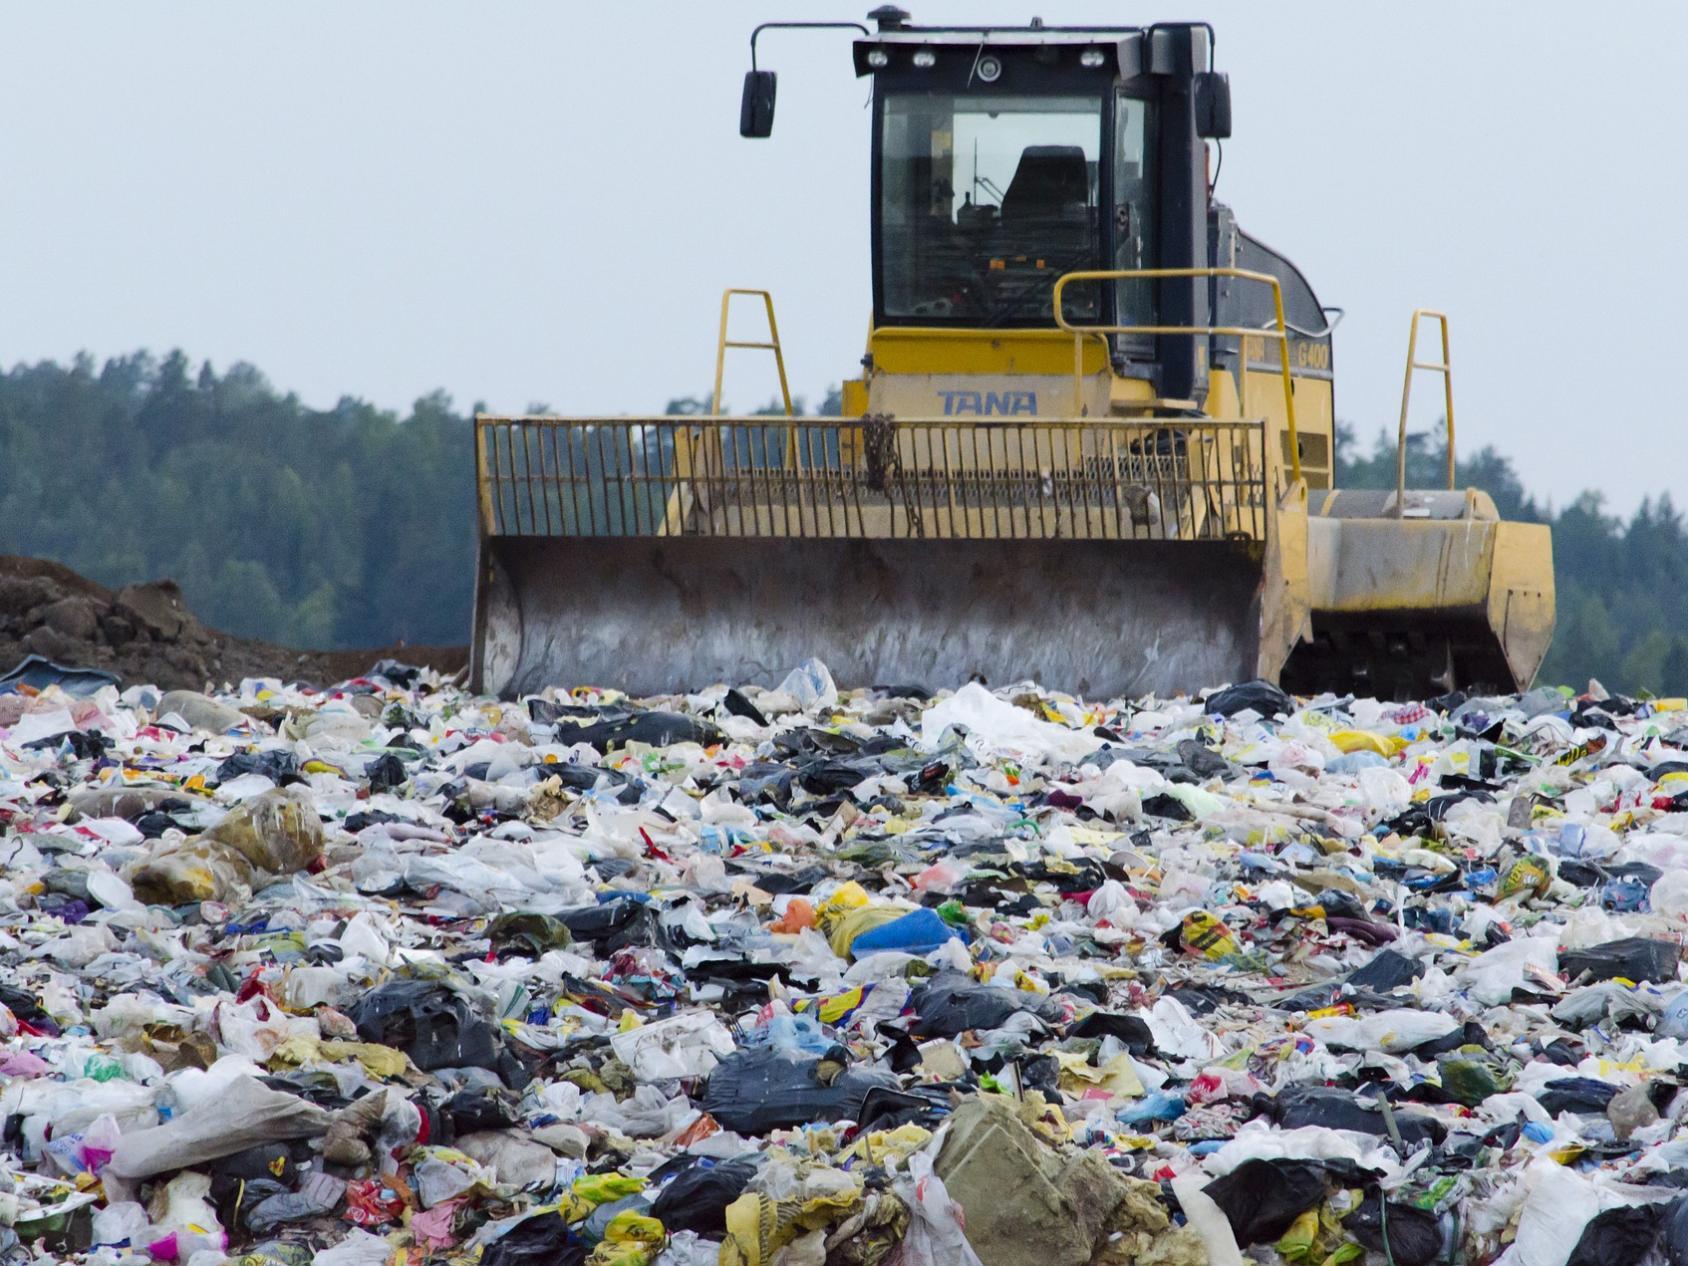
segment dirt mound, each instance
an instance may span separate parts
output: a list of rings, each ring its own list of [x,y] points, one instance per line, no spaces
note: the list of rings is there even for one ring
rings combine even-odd
[[[395,645],[371,650],[303,651],[225,634],[198,622],[174,581],[161,580],[110,590],[51,560],[0,555],[0,674],[31,653],[64,665],[104,669],[116,673],[125,684],[152,683],[165,688],[203,688],[209,683],[235,683],[244,677],[269,676],[327,684],[359,675],[379,659],[392,658],[453,673],[466,664],[467,648]]]

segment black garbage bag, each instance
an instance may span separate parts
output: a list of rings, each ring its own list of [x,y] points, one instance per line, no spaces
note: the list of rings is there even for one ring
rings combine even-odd
[[[536,959],[549,950],[566,948],[573,944],[573,935],[566,922],[549,915],[532,912],[512,912],[497,916],[488,927],[488,934],[495,954],[501,958],[516,954]]]
[[[1294,704],[1289,695],[1272,683],[1259,679],[1223,688],[1208,696],[1204,704],[1207,714],[1229,717],[1239,712],[1251,709],[1267,719],[1279,714],[1287,715],[1294,711]]]
[[[624,720],[633,715],[633,708],[617,705],[602,707],[582,704],[560,703],[538,697],[529,697],[526,701],[530,719],[535,723],[549,725],[565,719],[571,724],[583,724],[589,721],[601,721]]]
[[[1355,988],[1385,993],[1408,986],[1422,975],[1425,969],[1422,962],[1392,949],[1382,949],[1365,964],[1349,975],[1347,983]]]
[[[1648,1256],[1659,1237],[1667,1212],[1674,1213],[1674,1206],[1645,1205],[1610,1209],[1598,1214],[1587,1223],[1568,1260],[1567,1266],[1638,1266]]]
[[[824,797],[844,792],[883,771],[876,762],[869,760],[846,760],[826,758],[803,760],[797,768],[799,785],[811,795]]]
[[[1203,1191],[1220,1206],[1231,1226],[1239,1247],[1246,1248],[1252,1244],[1279,1240],[1299,1215],[1323,1200],[1328,1186],[1324,1167],[1308,1161],[1251,1159],[1206,1186]]]
[[[234,752],[220,763],[215,774],[215,781],[220,785],[245,774],[256,773],[268,778],[279,787],[303,781],[296,755],[291,751],[284,749]]]
[[[1579,950],[1567,950],[1560,955],[1559,967],[1568,980],[1576,981],[1586,973],[1596,982],[1621,976],[1637,982],[1671,982],[1676,980],[1679,951],[1675,942],[1642,937],[1628,937]]]
[[[1265,1106],[1267,1111],[1284,1130],[1312,1126],[1355,1131],[1379,1137],[1389,1137],[1388,1126],[1381,1110],[1373,1101],[1359,1097],[1349,1091],[1317,1086],[1292,1086],[1283,1090]],[[1397,1129],[1405,1145],[1411,1150],[1426,1142],[1440,1142],[1447,1128],[1438,1120],[1425,1114],[1394,1109],[1394,1115]]]
[[[1186,739],[1179,742],[1176,749],[1180,761],[1195,774],[1204,779],[1219,776],[1227,776],[1236,769],[1232,763],[1213,749],[1194,739]]]
[[[454,1093],[439,1105],[438,1114],[447,1124],[451,1138],[481,1131],[508,1129],[518,1124],[521,1119],[517,1098],[508,1092],[486,1087],[469,1087]]]
[[[1153,1036],[1148,1024],[1139,1017],[1116,1014],[1098,1010],[1090,1013],[1067,1029],[1067,1037],[1090,1038],[1116,1037],[1136,1056],[1145,1055],[1153,1049]]]
[[[535,1215],[519,1223],[484,1250],[479,1266],[584,1266],[591,1247],[570,1232],[569,1226],[557,1212],[548,1212]]]
[[[453,1067],[477,1067],[498,1071],[500,1051],[493,1027],[473,1013],[467,1001],[441,984],[422,980],[394,980],[373,990],[362,998],[348,1013],[362,1040],[391,1046],[407,1053],[419,1069],[427,1071]]]
[[[403,762],[395,753],[386,752],[366,766],[364,773],[371,793],[376,794],[390,791],[404,784],[408,778]]]
[[[1413,1054],[1419,1059],[1432,1059],[1439,1055],[1450,1053],[1466,1046],[1477,1046],[1489,1051],[1493,1049],[1492,1041],[1480,1024],[1475,1021],[1466,1021],[1461,1028],[1439,1038],[1432,1039],[1413,1048]]]
[[[770,803],[782,809],[788,807],[799,772],[789,765],[773,761],[757,761],[746,766],[741,772],[732,789],[740,800],[747,803]]]
[[[773,870],[745,864],[728,862],[729,872],[746,876],[759,888],[773,895],[805,894],[811,891],[816,885],[830,877],[830,872],[824,867],[816,865],[805,866],[795,871]]]
[[[765,716],[742,692],[735,688],[729,688],[723,700],[723,707],[731,715],[751,720],[757,725],[764,726],[770,724]]]
[[[690,1231],[706,1237],[719,1238],[725,1233],[725,1209],[741,1195],[758,1168],[760,1153],[717,1162],[705,1157],[687,1157],[693,1163],[679,1172],[661,1188],[650,1208],[650,1215],[660,1220],[667,1232]]]
[[[634,741],[661,747],[683,742],[695,742],[707,746],[721,741],[722,735],[717,727],[684,714],[652,711],[635,713],[627,717],[583,725],[559,724],[556,733],[557,741],[566,744],[584,743],[602,752],[612,751]]]
[[[647,903],[627,896],[598,905],[562,911],[554,918],[566,927],[576,941],[589,943],[596,955],[605,956],[627,946],[656,946],[664,944],[665,940],[654,910]]]
[[[1663,1245],[1665,1255],[1671,1266],[1688,1266],[1688,1198],[1679,1198],[1666,1207],[1661,1216]]]
[[[912,991],[908,1001],[915,1014],[909,1030],[922,1038],[953,1037],[974,1029],[991,1029],[999,1027],[1015,1014],[1028,1010],[1045,1022],[1057,1022],[1061,1014],[1061,1008],[1034,994],[982,985],[956,973],[945,972]]]
[[[1552,1116],[1567,1111],[1583,1114],[1604,1114],[1611,1099],[1620,1091],[1618,1086],[1590,1078],[1572,1077],[1547,1082],[1536,1096],[1543,1108]]]
[[[916,1085],[907,1090],[895,1090],[879,1087],[872,1088],[864,1098],[857,1118],[860,1131],[893,1129],[911,1122],[932,1129],[950,1112],[950,1089],[946,1083]]]
[[[414,684],[420,677],[422,670],[419,666],[411,665],[392,658],[382,658],[374,663],[365,676],[372,678],[380,678],[400,688],[406,688]]]
[[[790,1058],[773,1048],[750,1048],[728,1055],[711,1073],[701,1108],[725,1127],[745,1136],[761,1136],[772,1130],[820,1122],[857,1119],[867,1093],[878,1085],[896,1089],[899,1081],[893,1073],[844,1068],[828,1081],[821,1080],[823,1060]],[[838,1065],[828,1062],[825,1071],[836,1069]]]
[[[1194,815],[1182,801],[1167,793],[1158,793],[1142,799],[1141,808],[1143,813],[1150,816],[1172,821],[1193,821]]]
[[[1360,1205],[1343,1220],[1343,1226],[1365,1249],[1384,1254],[1386,1238],[1388,1249],[1386,1256],[1398,1266],[1429,1266],[1440,1254],[1442,1243],[1440,1221],[1434,1213],[1409,1205],[1391,1201],[1385,1206],[1380,1193],[1374,1190],[1367,1195]]]
[[[259,1144],[217,1160],[215,1168],[217,1177],[240,1181],[275,1180],[289,1190],[296,1184],[299,1173],[291,1148],[287,1143],[275,1142]]]

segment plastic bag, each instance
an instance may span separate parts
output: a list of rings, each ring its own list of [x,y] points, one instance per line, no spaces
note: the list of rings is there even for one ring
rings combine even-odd
[[[1279,715],[1287,715],[1295,710],[1294,702],[1283,690],[1269,682],[1257,679],[1223,688],[1210,694],[1203,703],[1207,714],[1230,717],[1249,709],[1267,720]]]
[[[1209,1183],[1202,1191],[1224,1212],[1239,1246],[1245,1248],[1258,1243],[1270,1243],[1280,1239],[1302,1213],[1318,1204],[1326,1194],[1326,1172],[1321,1165],[1303,1161],[1253,1159]]]
[[[1342,1222],[1343,1228],[1368,1250],[1384,1255],[1397,1266],[1429,1266],[1440,1256],[1443,1240],[1441,1226],[1436,1215],[1408,1204],[1391,1201],[1386,1205],[1379,1193],[1373,1190]]]
[[[1380,1050],[1392,1054],[1410,1050],[1460,1029],[1460,1022],[1450,1015],[1432,1011],[1390,1009],[1361,1017],[1333,1016],[1307,1020],[1304,1030],[1309,1036],[1337,1048],[1360,1051]]]
[[[1557,938],[1552,937],[1523,937],[1499,945],[1477,956],[1461,969],[1460,978],[1477,1000],[1490,1005],[1499,1005],[1509,1001],[1514,990],[1528,987],[1537,971],[1550,976],[1558,970]]]
[[[1014,989],[982,985],[950,972],[944,972],[912,991],[907,1002],[915,1014],[910,1031],[922,1038],[954,1037],[970,1030],[994,1029],[1000,1027],[1016,1014],[1028,1012],[1042,1020],[1052,1021],[1058,1017],[1060,1009],[1038,995]]]
[[[895,1074],[865,1069],[844,1069],[828,1082],[818,1080],[819,1060],[792,1060],[773,1048],[743,1049],[725,1058],[712,1073],[702,1104],[703,1110],[727,1128],[744,1135],[763,1135],[770,1131],[819,1122],[856,1119],[867,1093],[877,1086],[899,1088]]]
[[[451,1067],[476,1067],[495,1069],[499,1066],[499,1048],[491,1025],[473,1014],[466,1000],[442,985],[426,980],[394,980],[367,994],[349,1013],[362,1041],[391,1046],[406,1052],[420,1070],[429,1071]]]
[[[901,1246],[892,1255],[891,1266],[984,1266],[966,1238],[962,1209],[950,1197],[942,1179],[934,1172],[931,1158],[924,1152],[918,1152],[909,1158],[908,1179],[898,1185],[898,1193],[912,1211],[909,1226]]]
[[[565,719],[557,726],[557,740],[565,744],[584,744],[607,754],[634,742],[656,746],[668,746],[686,741],[708,746],[721,742],[721,732],[714,726],[696,718],[677,713],[649,711],[635,713],[625,718],[585,725],[572,725]]]
[[[880,951],[898,951],[918,955],[928,954],[950,940],[966,940],[965,936],[957,929],[946,923],[935,910],[923,906],[856,935],[850,942],[850,954],[857,959]]]
[[[731,1034],[712,1012],[700,1010],[682,1013],[616,1034],[610,1040],[615,1056],[631,1069],[638,1080],[648,1082],[668,1081],[708,1075],[724,1057],[732,1054],[736,1048]]]
[[[325,845],[321,822],[309,791],[301,787],[270,790],[236,807],[204,834],[165,844],[136,869],[130,880],[136,896],[146,901],[170,904],[233,898],[276,876],[304,870],[322,857]]]
[[[994,694],[974,681],[927,710],[921,718],[921,742],[928,750],[940,747],[945,731],[953,726],[963,728],[971,735],[973,742],[985,750],[1075,763],[1104,745],[1102,739],[1087,731],[1074,730],[1039,718]]]
[[[761,1156],[755,1154],[716,1163],[705,1157],[682,1157],[688,1164],[666,1182],[651,1205],[650,1213],[670,1231],[692,1231],[702,1235],[719,1236],[726,1231],[725,1209],[742,1194],[757,1169]]]
[[[1638,982],[1672,982],[1677,979],[1679,948],[1675,942],[1641,937],[1628,937],[1578,950],[1567,950],[1559,956],[1559,969],[1573,982],[1587,974],[1596,982],[1620,977]]]
[[[776,689],[778,693],[788,695],[802,711],[833,708],[837,705],[839,697],[836,685],[826,664],[817,658],[811,657],[792,670]]]
[[[1521,1211],[1511,1259],[1514,1266],[1567,1266],[1568,1259],[1580,1240],[1583,1230],[1599,1211],[1599,1196],[1595,1187],[1586,1179],[1552,1161],[1543,1161],[1536,1165],[1529,1176],[1533,1183]]]
[[[218,1096],[156,1126],[126,1133],[119,1139],[107,1170],[121,1179],[145,1178],[228,1156],[261,1142],[318,1136],[327,1132],[330,1114],[305,1100],[268,1087],[248,1076],[235,1079]]]

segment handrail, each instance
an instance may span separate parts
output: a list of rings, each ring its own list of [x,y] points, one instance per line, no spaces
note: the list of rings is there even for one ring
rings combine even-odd
[[[771,293],[767,290],[744,288],[727,288],[722,295],[720,321],[711,413],[717,417],[721,413],[725,352],[729,349],[771,350],[774,354],[786,414],[788,418],[795,414],[789,389]],[[763,342],[728,340],[730,300],[734,295],[761,297],[765,307],[770,341]]]
[[[1181,540],[1266,540],[1272,496],[1264,468],[1248,454],[1259,424],[1240,420],[1180,419],[1174,434],[1166,419],[991,417],[566,417],[475,416],[483,537],[758,537]],[[795,434],[800,460],[782,461],[771,442],[780,433]]]
[[[771,293],[764,289],[728,287],[722,293],[711,415],[717,417],[721,415],[725,357],[727,349],[769,350],[773,352],[786,416],[789,421],[795,417]],[[735,296],[761,297],[765,309],[768,331],[768,341],[733,340],[729,338],[729,320],[731,300]],[[694,463],[705,473],[721,464],[725,456],[706,447],[707,436],[700,431],[698,438],[698,452],[684,454],[682,465],[689,473]],[[690,510],[689,493],[678,486],[670,500],[667,517],[676,531]],[[787,452],[788,463],[796,460],[795,432],[788,435]],[[754,35],[752,46],[754,62]]]
[[[1280,344],[1280,367],[1286,407],[1286,419],[1290,445],[1292,477],[1298,481],[1302,478],[1293,389],[1289,365],[1289,340],[1279,279],[1271,274],[1229,267],[1195,267],[1080,271],[1066,273],[1055,282],[1052,299],[1056,325],[1074,334],[1074,360],[1075,410],[1082,396],[1082,347],[1085,334],[1093,334],[1104,339],[1111,334],[1192,335],[1201,334],[1244,338],[1259,336],[1275,339]],[[1064,287],[1071,281],[1097,281],[1148,280],[1196,277],[1227,277],[1266,284],[1272,289],[1276,329],[1210,325],[1104,325],[1074,326],[1066,320],[1062,304]],[[1242,375],[1246,395],[1247,372]]]
[[[1421,308],[1414,310],[1411,320],[1408,350],[1399,420],[1397,464],[1397,493],[1394,512],[1395,517],[1402,518],[1404,510],[1408,409],[1414,371],[1418,369],[1441,373],[1444,379],[1445,404],[1447,485],[1448,490],[1454,490],[1456,485],[1455,433],[1448,318],[1443,312]],[[1430,317],[1441,325],[1442,360],[1440,364],[1421,362],[1415,357],[1420,317]]]

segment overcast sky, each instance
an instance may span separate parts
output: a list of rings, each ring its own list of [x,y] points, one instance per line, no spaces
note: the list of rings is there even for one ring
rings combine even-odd
[[[351,393],[397,409],[435,387],[509,411],[539,400],[575,413],[639,413],[709,386],[720,287],[761,284],[774,289],[795,389],[813,400],[856,367],[868,322],[866,86],[852,78],[846,35],[770,33],[761,62],[781,75],[774,139],[742,142],[735,123],[749,27],[772,16],[859,18],[865,8],[722,3],[216,3],[0,3],[0,363],[180,347],[196,360],[249,361],[315,406]],[[1231,74],[1236,122],[1218,189],[1245,227],[1298,262],[1324,302],[1348,309],[1336,340],[1337,412],[1366,436],[1395,423],[1409,310],[1429,304],[1451,312],[1460,439],[1512,454],[1531,488],[1562,502],[1593,485],[1621,509],[1667,487],[1688,502],[1688,331],[1683,328],[1683,47],[1688,46],[1688,4],[1316,3],[1207,2],[1198,11],[1218,25],[1217,65]],[[1193,13],[1111,3],[904,1],[920,21],[1145,20]],[[729,373],[728,401],[744,409],[768,399],[772,379],[749,361]],[[1434,379],[1420,378],[1415,425],[1433,423]]]

